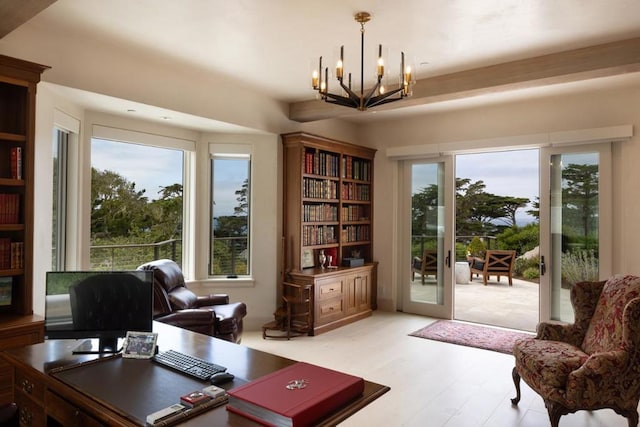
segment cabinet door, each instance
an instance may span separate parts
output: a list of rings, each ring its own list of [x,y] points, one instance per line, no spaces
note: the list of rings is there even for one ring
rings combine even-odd
[[[347,285],[347,289],[345,293],[345,310],[347,315],[353,314],[365,311],[370,308],[370,293],[371,275],[369,271],[360,271],[356,273],[349,275],[346,280]]]

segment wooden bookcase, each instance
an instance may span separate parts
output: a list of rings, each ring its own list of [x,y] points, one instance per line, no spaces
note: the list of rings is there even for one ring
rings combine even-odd
[[[376,264],[373,260],[373,162],[376,150],[305,133],[282,134],[284,169],[284,208],[283,212],[284,258],[286,281],[313,286],[313,323],[312,334],[329,330],[371,314],[371,310],[376,308]],[[331,266],[321,267],[319,261],[320,251],[332,258]]]
[[[44,322],[41,317],[33,315],[33,272],[34,174],[34,148],[36,87],[42,73],[50,67],[0,55],[0,350],[36,343],[44,339]],[[0,404],[11,398],[11,390],[0,385]],[[5,366],[0,365],[0,379],[12,376]]]

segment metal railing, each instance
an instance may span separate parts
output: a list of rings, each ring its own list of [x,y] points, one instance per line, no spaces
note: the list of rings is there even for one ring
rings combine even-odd
[[[182,266],[182,239],[171,239],[162,242],[141,244],[105,245],[98,245],[90,246],[90,260],[91,270],[100,271],[109,271],[132,270],[145,263],[157,259],[166,258],[171,259]]]

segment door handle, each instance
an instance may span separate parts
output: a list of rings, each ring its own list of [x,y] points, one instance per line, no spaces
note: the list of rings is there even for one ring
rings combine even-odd
[[[546,266],[544,256],[541,256],[540,259],[540,274],[543,275],[546,273]]]
[[[448,268],[451,268],[451,250],[449,250],[447,255],[445,259],[445,263]]]

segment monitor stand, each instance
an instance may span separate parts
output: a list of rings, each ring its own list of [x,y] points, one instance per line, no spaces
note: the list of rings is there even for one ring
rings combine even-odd
[[[118,338],[101,338],[99,339],[87,339],[82,341],[78,346],[73,349],[73,354],[104,354],[119,353],[122,348],[118,346]]]

